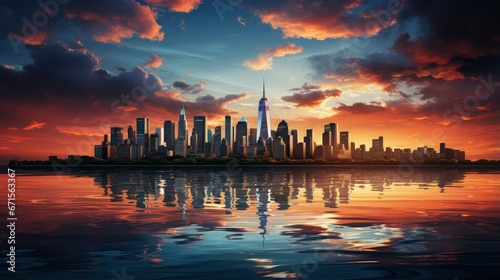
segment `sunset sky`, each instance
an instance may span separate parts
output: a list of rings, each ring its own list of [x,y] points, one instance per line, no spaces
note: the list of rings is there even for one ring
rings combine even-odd
[[[371,139],[384,135],[384,144],[394,148],[439,147],[439,142],[446,142],[448,147],[465,150],[467,159],[500,159],[500,31],[499,3],[493,1],[361,0],[300,1],[234,0],[207,1],[199,0],[111,0],[107,1],[41,0],[51,4],[43,8],[35,1],[0,1],[0,83],[1,107],[0,162],[10,159],[47,159],[49,155],[85,154],[93,156],[93,145],[101,143],[103,134],[109,134],[109,127],[135,125],[136,117],[150,117],[152,129],[163,126],[164,120],[178,121],[179,109],[185,105],[189,131],[195,115],[208,115],[209,129],[222,124],[224,115],[233,115],[234,125],[243,115],[249,122],[249,127],[257,128],[257,106],[262,94],[262,79],[266,78],[266,96],[269,100],[272,129],[284,118],[292,129],[298,129],[301,140],[307,128],[313,128],[316,142],[320,144],[324,123],[336,122],[342,131],[350,131],[350,141],[371,146]]]

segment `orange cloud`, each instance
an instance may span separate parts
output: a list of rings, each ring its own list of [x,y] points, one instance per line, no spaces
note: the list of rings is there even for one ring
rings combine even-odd
[[[67,11],[67,17],[76,20],[93,34],[93,38],[97,41],[107,43],[119,43],[123,39],[130,38],[135,35],[145,39],[161,41],[164,37],[164,33],[160,31],[162,27],[156,21],[157,13],[152,10],[150,6],[144,6],[137,2],[133,1],[128,1],[126,8],[118,9],[105,5],[110,5],[113,3],[99,3],[98,5],[85,7],[76,5]]]
[[[26,44],[31,45],[38,45],[42,44],[47,40],[48,36],[48,34],[44,32],[40,31],[39,31],[34,34],[30,36],[25,37],[21,36],[20,38],[17,38],[21,40]]]
[[[56,130],[61,133],[73,135],[78,136],[101,136],[108,133],[110,128],[105,126],[100,127],[96,126],[91,127],[73,126],[55,126]]]
[[[268,70],[272,68],[273,60],[276,57],[282,57],[289,54],[297,54],[303,52],[303,47],[297,46],[291,43],[287,43],[277,48],[270,48],[265,52],[258,55],[256,59],[253,60],[249,59],[244,62],[243,65],[251,69],[256,71],[263,70]]]
[[[152,54],[149,60],[146,61],[143,65],[143,66],[148,67],[156,68],[160,67],[163,63],[163,58],[158,56],[159,55],[153,54]]]
[[[171,11],[176,12],[184,13],[188,13],[198,8],[198,7],[202,2],[202,0],[146,0],[146,2],[151,4],[155,6],[164,6],[168,7]]]
[[[23,128],[23,130],[27,130],[40,129],[44,127],[47,123],[45,122],[41,122],[33,121],[32,123]]]
[[[131,106],[123,105],[120,105],[116,106],[116,108],[118,111],[126,112],[130,112],[137,111],[138,109],[138,108]]]
[[[330,38],[349,38],[359,36],[371,36],[376,35],[379,31],[396,23],[395,17],[391,16],[386,22],[380,22],[374,17],[380,12],[386,12],[379,9],[365,10],[359,12],[353,11],[361,6],[364,1],[357,0],[335,1],[297,1],[279,1],[275,2],[271,5],[267,5],[256,3],[250,3],[259,16],[262,22],[269,24],[275,29],[281,29],[285,38],[293,38],[298,37],[302,38],[324,40]]]

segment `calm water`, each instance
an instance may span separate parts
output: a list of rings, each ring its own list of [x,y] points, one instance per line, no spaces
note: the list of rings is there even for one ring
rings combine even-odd
[[[340,279],[497,279],[500,273],[500,171],[470,171],[442,169],[422,169],[401,173],[397,168],[281,167],[233,167],[229,172],[224,168],[186,168],[172,169],[140,169],[134,168],[75,171],[60,175],[41,171],[17,172],[17,252],[16,273],[7,273],[5,263],[5,235],[2,229],[3,279],[61,279],[254,279],[263,278]],[[6,221],[7,208],[0,212],[1,220]],[[7,196],[2,188],[2,201]],[[1,174],[2,181],[6,181],[6,174]]]

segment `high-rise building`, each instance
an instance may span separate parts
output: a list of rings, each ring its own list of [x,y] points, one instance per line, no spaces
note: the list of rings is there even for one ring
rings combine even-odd
[[[132,126],[133,125],[129,125],[128,130],[128,139],[130,139],[131,144],[135,144],[136,142],[135,131]]]
[[[227,142],[225,138],[224,137],[221,141],[220,150],[220,156],[227,156],[228,154],[228,146]]]
[[[313,158],[321,160],[321,159],[325,159],[325,154],[324,147],[323,145],[319,145],[315,147],[314,152]]]
[[[270,117],[269,108],[269,104],[267,99],[265,96],[265,83],[263,83],[263,97],[260,99],[258,109],[258,117],[257,138],[261,137],[265,140],[271,137]]]
[[[176,141],[175,144],[174,154],[185,158],[187,155],[187,139],[179,137]]]
[[[244,158],[247,158],[248,156],[248,149],[247,136],[242,136],[241,139],[241,145],[237,148],[241,151],[240,156]]]
[[[257,149],[257,156],[268,157],[269,157],[269,150],[268,152],[266,141],[263,140],[262,137],[259,137],[258,141],[257,139],[257,145],[256,143]]]
[[[209,143],[213,143],[214,141],[213,135],[213,131],[212,129],[208,129],[207,132],[207,142]]]
[[[332,146],[331,143],[331,132],[329,131],[325,131],[324,133],[323,131],[322,137],[323,135],[322,140],[322,144],[324,147],[328,147]]]
[[[372,139],[372,158],[375,159],[384,159],[385,150],[383,142],[383,137],[381,136],[380,135],[378,139]]]
[[[105,136],[104,134],[104,139],[101,144],[102,148],[102,157],[103,159],[107,159],[109,154],[109,150],[110,143],[108,137],[107,133]],[[106,152],[107,150],[108,150],[108,152]],[[105,148],[109,148],[107,149]]]
[[[305,159],[306,157],[305,150],[305,146],[303,142],[299,142],[301,143],[297,143],[297,145],[295,147],[295,158],[298,159]]]
[[[169,120],[168,120],[164,122],[164,142],[165,140],[167,146],[167,150],[172,150],[172,152],[175,148],[175,123]]]
[[[313,158],[314,147],[313,145],[314,141],[313,134],[313,130],[311,129],[307,129],[306,132],[306,136],[304,137],[305,151],[305,155],[307,159]]]
[[[132,146],[130,145],[122,145],[117,147],[117,158],[121,159],[132,160],[133,157],[132,152]]]
[[[290,150],[291,152],[290,145],[290,136],[287,122],[284,120],[282,120],[278,125],[278,127],[276,131],[276,138],[280,137],[282,138],[285,145],[285,153],[286,153],[285,157],[290,157]]]
[[[232,120],[231,116],[225,116],[225,133],[223,138],[225,138],[228,146],[227,152],[227,156],[231,154],[231,150],[232,144],[234,139],[230,136],[232,136]]]
[[[198,135],[195,129],[196,128],[193,128],[192,133],[190,139],[190,153],[192,154],[196,154],[198,150],[198,143],[199,143],[198,139]]]
[[[156,134],[158,138],[159,146],[164,145],[165,145],[164,130],[164,128],[155,128],[155,134]]]
[[[394,153],[391,147],[386,147],[385,152],[385,158],[388,159],[393,159],[394,157]]]
[[[123,143],[123,128],[121,127],[111,127],[111,141],[110,145],[113,146],[118,146]]]
[[[248,143],[250,147],[252,147],[256,145],[257,141],[257,129],[255,128],[250,128],[250,131],[248,139]]]
[[[295,153],[296,147],[298,143],[298,130],[294,129],[292,130],[291,131],[292,140],[291,149],[291,153],[293,156],[293,158],[297,158]]]
[[[187,140],[188,136],[188,130],[185,112],[184,106],[183,106],[180,111],[178,127],[178,134],[177,132],[178,138],[182,138]]]
[[[237,154],[241,156],[243,155],[243,144],[246,144],[246,139],[248,136],[248,125],[247,121],[243,116],[238,122],[236,126],[236,137],[235,141],[238,153],[235,153],[237,151],[233,151],[233,153]],[[243,141],[243,137],[245,137],[245,141]]]
[[[330,145],[333,146],[334,151],[335,153],[338,149],[338,140],[337,136],[339,128],[337,124],[335,123],[329,123],[324,126],[324,130],[325,132],[330,131],[331,133],[331,138]]]
[[[150,122],[149,118],[137,118],[136,123],[136,135],[137,139],[136,140],[137,144],[142,145],[144,148],[144,153],[147,155],[150,151]]]
[[[347,131],[342,131],[344,132],[340,132],[340,144],[344,150],[349,150],[349,132]]]
[[[281,160],[287,158],[286,151],[286,145],[281,136],[276,136],[276,139],[273,139],[273,157],[278,160]]]
[[[331,138],[331,130],[330,132],[328,127],[328,131],[324,131],[322,134],[322,143],[324,154],[324,158],[327,159],[331,159],[333,156],[333,147],[331,144],[332,139]]]
[[[160,141],[159,134],[155,133],[154,134],[150,134],[150,153],[156,153],[158,150],[160,145]]]
[[[445,158],[446,146],[446,144],[444,143],[440,143],[440,154],[441,158]]]
[[[213,144],[212,142],[206,142],[204,145],[204,153],[206,158],[212,157],[214,153],[214,149]]]
[[[194,132],[198,135],[197,140],[198,145],[197,148],[197,153],[204,153],[204,145],[207,141],[207,117],[205,116],[194,116]]]
[[[222,128],[221,126],[217,126],[215,127],[214,142],[214,152],[215,156],[221,156],[220,149],[222,142]]]

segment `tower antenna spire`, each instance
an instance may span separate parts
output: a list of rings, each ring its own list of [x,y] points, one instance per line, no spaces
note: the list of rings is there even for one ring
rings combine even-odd
[[[267,98],[265,96],[265,78],[263,78],[263,98]]]

